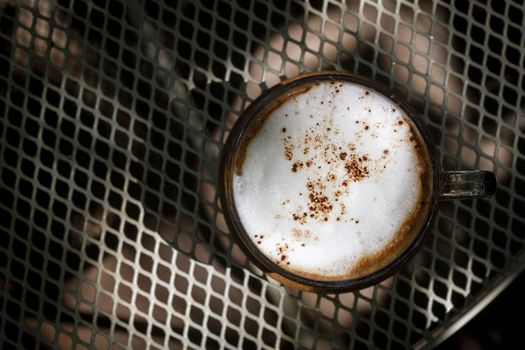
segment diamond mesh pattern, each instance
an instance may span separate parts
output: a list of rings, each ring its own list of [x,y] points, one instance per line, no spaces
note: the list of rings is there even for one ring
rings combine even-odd
[[[453,5],[435,1],[276,1],[190,2],[29,0],[17,2],[0,2],[0,323],[2,347],[113,348],[241,348],[404,348],[418,342],[425,345],[460,319],[463,311],[476,305],[501,279],[522,268],[525,239],[525,145],[524,7],[517,2],[457,2]],[[306,293],[279,286],[251,265],[231,238],[218,205],[216,188],[218,160],[226,135],[241,111],[262,91],[287,77],[325,67],[359,73],[387,84],[404,96],[425,121],[438,147],[445,170],[479,168],[496,172],[501,187],[494,198],[442,203],[434,230],[417,256],[398,274],[373,288],[338,295]]]

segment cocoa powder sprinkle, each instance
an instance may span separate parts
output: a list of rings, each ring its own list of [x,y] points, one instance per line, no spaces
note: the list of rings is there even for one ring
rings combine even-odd
[[[368,177],[369,173],[367,164],[368,158],[367,156],[357,157],[356,155],[352,155],[345,165],[345,169],[350,180],[356,182]]]
[[[295,172],[299,171],[297,170],[303,168],[304,166],[303,162],[299,161],[297,161],[293,164],[292,169],[292,171]]]
[[[284,153],[285,158],[289,161],[291,161],[293,157],[293,148],[290,146],[285,146]]]
[[[311,180],[307,182],[308,198],[309,199],[308,210],[309,213],[304,212],[302,217],[296,213],[292,215],[295,221],[300,221],[306,219],[307,217],[321,220],[326,221],[328,220],[328,215],[333,210],[333,206],[331,201],[325,192],[325,186],[320,179],[316,181],[311,181]]]

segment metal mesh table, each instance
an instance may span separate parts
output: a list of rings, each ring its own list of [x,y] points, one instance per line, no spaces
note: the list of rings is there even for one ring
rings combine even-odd
[[[102,1],[0,0],[0,347],[119,348],[338,348],[402,348],[434,345],[463,324],[524,268],[525,224],[525,79],[524,10],[521,1],[446,2],[436,1],[224,1]],[[442,203],[434,228],[420,252],[402,271],[379,285],[350,294],[313,294],[286,288],[267,278],[247,261],[225,226],[216,191],[218,160],[226,135],[241,111],[264,90],[289,76],[325,68],[355,72],[385,83],[407,99],[428,126],[438,146],[445,170],[482,168],[496,172],[501,187],[493,198]]]

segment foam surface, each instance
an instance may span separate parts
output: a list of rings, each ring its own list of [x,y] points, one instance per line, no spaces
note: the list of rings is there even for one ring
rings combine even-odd
[[[273,111],[247,148],[241,176],[234,176],[234,196],[240,219],[247,232],[264,254],[284,268],[296,272],[306,271],[310,274],[331,279],[348,274],[362,258],[376,253],[392,241],[408,217],[414,214],[422,195],[420,175],[426,164],[417,154],[418,141],[414,136],[408,116],[383,96],[355,84],[326,82],[312,87],[308,92],[294,97]]]

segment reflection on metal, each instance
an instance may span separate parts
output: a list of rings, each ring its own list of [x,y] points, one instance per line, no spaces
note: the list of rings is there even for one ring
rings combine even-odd
[[[525,138],[522,25],[525,8],[513,2],[447,4],[437,1],[314,1],[180,1],[176,2],[27,0],[0,2],[0,296],[2,344],[34,348],[47,344],[63,348],[142,348],[146,347],[237,348],[255,346],[263,348],[403,348],[436,344],[468,320],[524,267],[525,220],[519,210],[525,205]],[[320,69],[338,69],[362,74],[390,86],[418,112],[437,143],[444,170],[479,169],[496,172],[500,187],[495,197],[461,202],[442,202],[433,232],[415,258],[395,276],[374,287],[357,292],[335,295],[313,294],[282,287],[248,262],[228,231],[217,200],[217,166],[223,143],[240,112],[265,89],[298,73]]]

